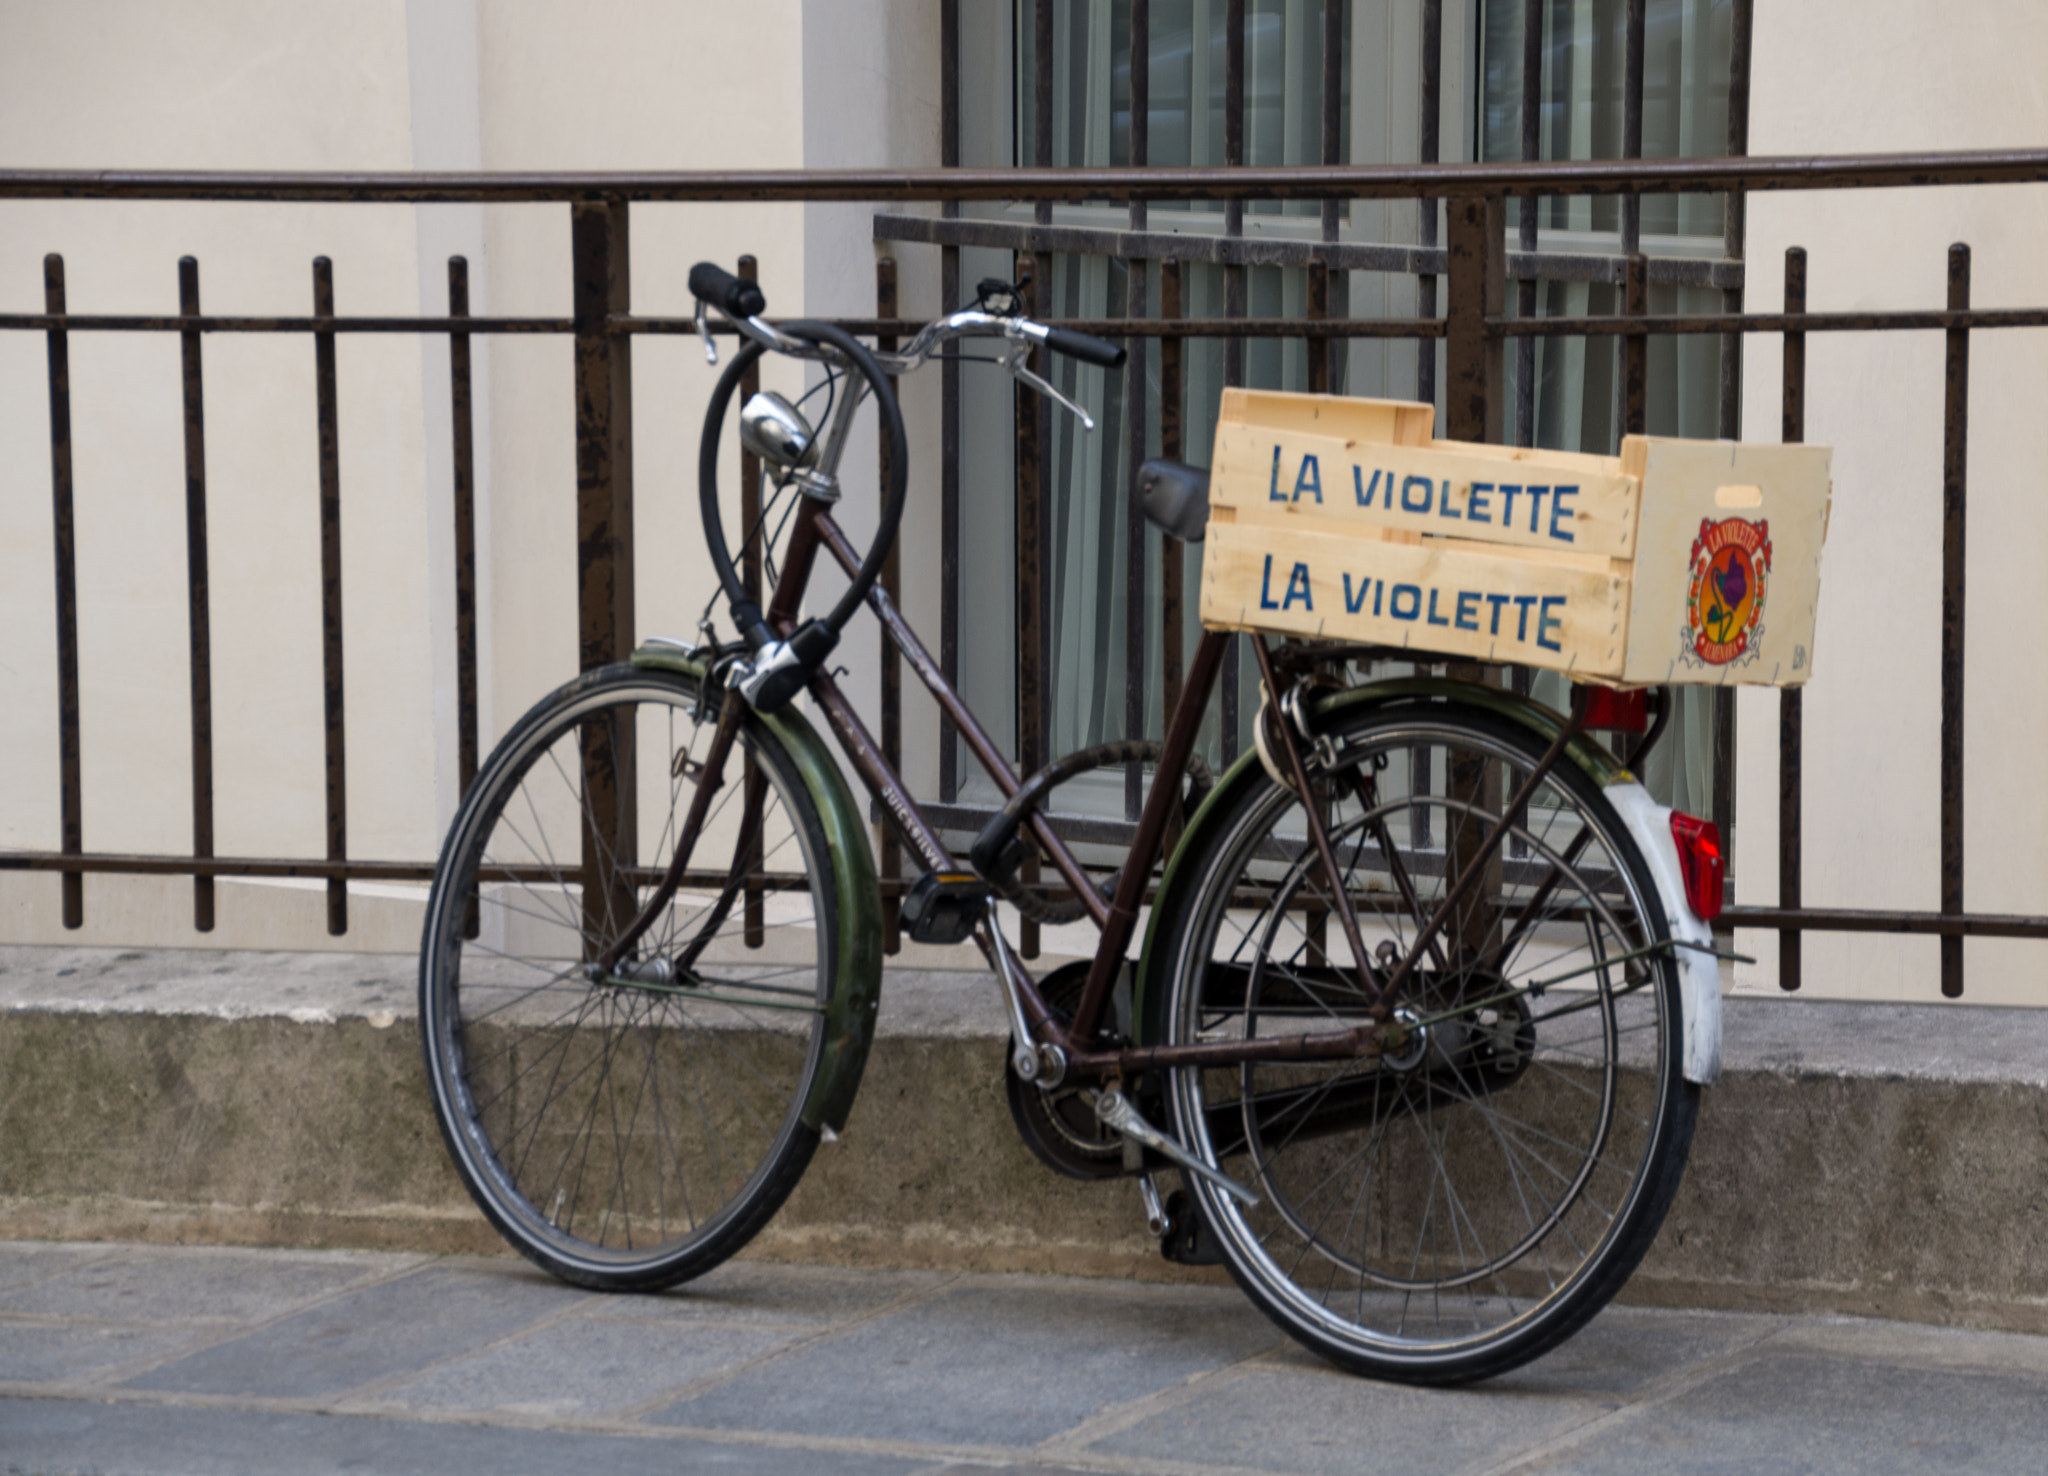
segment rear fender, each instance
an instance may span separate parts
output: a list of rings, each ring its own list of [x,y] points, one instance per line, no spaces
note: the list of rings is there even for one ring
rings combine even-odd
[[[1134,984],[1133,1016],[1143,1044],[1162,1044],[1165,1035],[1166,943],[1189,924],[1195,866],[1238,797],[1265,778],[1254,751],[1246,751],[1220,779],[1188,825],[1166,869],[1149,922]],[[1668,810],[1654,803],[1629,771],[1593,738],[1582,734],[1568,744],[1565,760],[1575,764],[1612,800],[1650,869],[1674,938],[1711,946],[1711,933],[1686,906]],[[1476,708],[1521,726],[1548,746],[1568,719],[1542,704],[1500,688],[1441,678],[1409,677],[1335,691],[1315,702],[1309,715],[1312,731],[1325,731],[1359,712],[1450,705]],[[1717,967],[1712,958],[1691,948],[1677,949],[1684,1023],[1684,1074],[1688,1080],[1708,1084],[1719,1074],[1720,1005]]]

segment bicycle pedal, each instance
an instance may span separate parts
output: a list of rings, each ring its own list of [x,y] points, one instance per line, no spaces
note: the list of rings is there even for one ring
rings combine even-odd
[[[898,923],[913,941],[923,944],[952,945],[969,939],[985,912],[988,900],[986,881],[972,873],[926,873],[919,876],[902,900]]]
[[[1182,1190],[1175,1190],[1167,1198],[1164,1211],[1169,1227],[1159,1243],[1163,1258],[1176,1264],[1202,1266],[1223,1264],[1224,1258],[1213,1234],[1202,1219],[1196,1201]]]

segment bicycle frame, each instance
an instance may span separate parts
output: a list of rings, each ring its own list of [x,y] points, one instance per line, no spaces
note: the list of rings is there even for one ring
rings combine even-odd
[[[1136,925],[1147,879],[1159,854],[1170,813],[1230,636],[1206,630],[1189,667],[1178,707],[1172,714],[1153,787],[1112,898],[1104,903],[1078,861],[1041,812],[1026,817],[1032,833],[1102,933],[1072,1024],[1062,1027],[1026,970],[1010,970],[991,916],[981,940],[993,966],[1011,976],[1023,1022],[1040,1044],[1059,1047],[1070,1070],[1111,1079],[1156,1068],[1262,1061],[1368,1058],[1403,1044],[1406,1028],[1391,1020],[1386,1000],[1434,944],[1456,905],[1477,880],[1510,828],[1505,820],[1483,839],[1453,888],[1419,929],[1406,957],[1385,974],[1366,957],[1347,895],[1337,888],[1334,907],[1351,946],[1369,1019],[1352,1030],[1246,1040],[1102,1050],[1089,1048]],[[933,871],[958,872],[958,864],[831,676],[819,670],[806,686],[868,788],[887,810],[905,841]],[[1023,783],[879,583],[866,596],[884,631],[951,720],[1007,800]],[[765,620],[780,637],[792,631],[821,547],[851,576],[861,559],[822,503],[804,497],[794,520],[781,574]],[[697,793],[664,883],[644,916],[657,911],[682,875],[712,793],[707,785]],[[1583,703],[1553,741],[1504,813],[1512,817],[1583,731]],[[729,690],[705,768],[717,774],[736,732],[743,698]],[[1281,722],[1277,736],[1298,787],[1308,792],[1306,767],[1293,734]],[[1330,874],[1337,874],[1318,806],[1307,806],[1308,828]],[[1269,693],[1278,685],[1264,645],[1255,645]],[[615,945],[606,967],[638,936],[634,928]],[[733,877],[720,908],[730,908]]]

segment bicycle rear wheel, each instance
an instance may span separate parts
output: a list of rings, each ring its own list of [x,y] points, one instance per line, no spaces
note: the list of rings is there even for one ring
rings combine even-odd
[[[1681,1177],[1693,1127],[1698,1088],[1682,1080],[1680,995],[1659,898],[1634,844],[1602,792],[1567,760],[1556,767],[1513,821],[1503,848],[1394,1000],[1395,1017],[1413,1026],[1408,1045],[1379,1059],[1177,1069],[1167,1095],[1183,1142],[1260,1196],[1248,1211],[1198,1181],[1191,1184],[1234,1276],[1257,1304],[1298,1340],[1356,1372],[1414,1383],[1455,1383],[1497,1374],[1555,1347],[1612,1298],[1652,1242]],[[1268,779],[1239,795],[1203,861],[1172,958],[1165,1033],[1173,1044],[1347,1030],[1371,1017],[1334,910],[1336,891],[1312,844],[1298,796]],[[1440,708],[1359,718],[1334,736],[1337,763],[1310,783],[1329,828],[1344,890],[1383,977],[1408,948],[1542,752],[1529,733],[1479,712]]]
[[[554,1274],[579,1285],[618,1290],[654,1288],[703,1273],[744,1245],[788,1197],[819,1141],[800,1115],[820,1068],[838,933],[834,864],[817,811],[795,765],[769,728],[746,716],[681,887],[614,973],[595,979],[592,963],[639,913],[668,862],[704,771],[719,699],[703,712],[694,678],[621,666],[591,672],[542,701],[496,748],[459,811],[436,872],[422,946],[421,1021],[435,1111],[454,1162],[479,1206],[514,1248]]]

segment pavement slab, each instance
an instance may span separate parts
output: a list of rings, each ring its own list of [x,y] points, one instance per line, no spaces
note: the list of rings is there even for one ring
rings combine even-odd
[[[1541,1472],[2037,1472],[2048,1467],[2048,1338],[1836,1317],[1612,1307],[1557,1352],[1484,1385],[1446,1390],[1380,1384],[1343,1374],[1285,1340],[1230,1288],[1009,1275],[883,1272],[739,1261],[668,1293],[619,1297],[572,1290],[512,1261],[354,1252],[0,1243],[0,1476],[91,1472],[98,1476],[318,1476],[359,1471],[509,1476],[569,1469],[898,1476],[1231,1476],[1396,1471],[1426,1476],[1512,1476]]]

